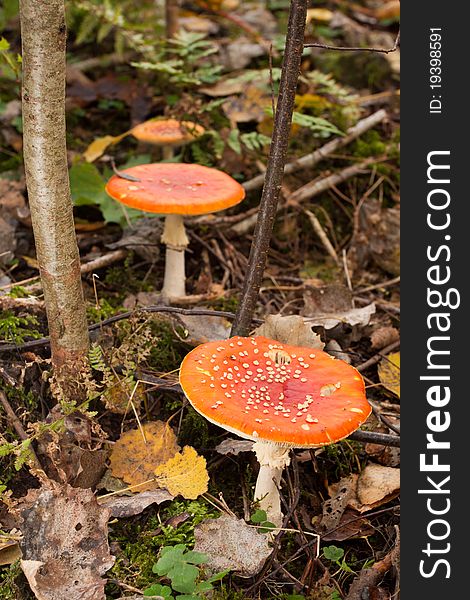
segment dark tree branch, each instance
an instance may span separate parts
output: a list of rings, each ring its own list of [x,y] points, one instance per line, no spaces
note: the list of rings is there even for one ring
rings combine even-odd
[[[370,52],[383,53],[388,54],[396,51],[400,43],[400,31],[399,31],[392,47],[387,49],[371,47],[353,47],[333,46],[320,43],[310,43],[304,44],[304,48],[318,48],[337,51],[357,51]]]
[[[212,316],[224,318],[231,320],[235,319],[236,314],[229,312],[204,309],[186,309],[177,307],[163,306],[154,305],[156,306],[140,307],[134,311],[130,311],[116,315],[88,327],[88,331],[92,332],[105,326],[134,316],[140,312],[147,313],[169,313],[190,316]],[[50,337],[46,337],[25,342],[21,344],[4,344],[0,343],[0,353],[4,352],[23,351],[50,345]],[[257,319],[253,319],[254,324],[260,325],[264,321]]]
[[[247,273],[238,311],[231,331],[232,335],[245,335],[249,334],[252,318],[256,305],[266,263],[280,193],[287,153],[295,96],[303,49],[307,6],[307,0],[291,0],[279,94],[274,123],[274,127],[264,184],[254,236],[254,240],[251,248]]]

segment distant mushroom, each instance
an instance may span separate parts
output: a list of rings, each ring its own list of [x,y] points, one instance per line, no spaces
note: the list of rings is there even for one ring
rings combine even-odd
[[[131,130],[131,134],[140,141],[150,144],[162,147],[163,160],[170,160],[174,155],[174,149],[179,146],[186,145],[205,133],[205,130],[202,126],[190,121],[179,121],[175,119],[152,119],[137,125]]]
[[[166,260],[162,295],[168,298],[185,297],[185,265],[184,252],[189,242],[186,233],[183,219],[184,215],[200,215],[216,212],[233,206],[242,201],[245,195],[243,187],[229,175],[219,170],[195,164],[163,163],[152,163],[129,168],[110,178],[106,186],[106,192],[117,201],[127,206],[149,212],[166,215],[164,230],[161,240],[166,246]]]
[[[202,344],[190,352],[183,361],[180,370],[180,383],[186,396],[194,408],[208,420],[241,437],[256,441],[253,448],[260,464],[254,495],[261,509],[266,511],[269,520],[279,527],[282,523],[279,489],[283,469],[290,463],[289,452],[291,448],[314,448],[334,443],[350,435],[367,419],[372,409],[366,399],[364,382],[358,371],[348,364],[320,350],[291,346],[259,336],[255,337],[234,337],[227,340]]]

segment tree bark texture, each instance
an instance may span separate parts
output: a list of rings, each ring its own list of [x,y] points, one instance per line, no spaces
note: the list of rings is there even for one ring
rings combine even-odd
[[[85,360],[89,341],[84,299],[81,281],[79,253],[75,234],[72,203],[70,193],[66,148],[65,99],[66,32],[64,0],[21,0],[20,5],[23,63],[23,88],[22,93],[25,173],[36,249],[46,306],[50,337],[53,366],[57,377],[77,379]]]
[[[303,49],[307,8],[308,0],[291,0],[284,56],[272,138],[263,189],[253,241],[250,252],[248,268],[237,314],[230,334],[245,336],[249,334],[267,259],[286,161],[292,117]]]
[[[169,39],[173,38],[178,33],[179,25],[179,0],[165,0],[165,20],[166,38]]]

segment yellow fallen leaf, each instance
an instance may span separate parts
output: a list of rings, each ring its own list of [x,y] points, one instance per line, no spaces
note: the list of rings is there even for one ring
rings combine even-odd
[[[103,137],[97,138],[89,145],[83,154],[83,156],[88,163],[90,163],[94,161],[101,156],[108,147],[108,146],[116,144],[120,141],[131,132],[128,131],[118,136],[112,136],[108,135]]]
[[[195,449],[189,446],[185,446],[182,453],[178,453],[164,464],[156,468],[154,472],[160,487],[165,487],[173,496],[180,495],[187,499],[195,499],[208,490],[208,482],[209,478],[206,467],[206,461],[203,457],[198,455]]]
[[[323,8],[313,8],[307,10],[307,17],[306,22],[308,23],[311,21],[330,22],[333,16],[333,12],[327,9]]]
[[[142,430],[136,429],[125,432],[113,446],[110,458],[110,467],[113,476],[123,479],[127,484],[134,486],[153,479],[155,467],[165,463],[178,452],[179,448],[173,431],[168,424],[161,421],[154,421],[143,425]],[[144,485],[140,485],[135,491],[140,492],[160,487],[155,481]]]
[[[25,255],[21,255],[21,257],[26,263],[28,267],[38,270],[39,268],[39,264],[37,260],[37,259]]]
[[[378,367],[378,373],[380,381],[384,387],[395,394],[400,398],[400,352],[393,353],[383,358]]]

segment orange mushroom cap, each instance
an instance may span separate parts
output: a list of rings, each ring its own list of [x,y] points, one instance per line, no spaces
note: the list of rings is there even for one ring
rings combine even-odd
[[[291,346],[263,337],[234,337],[228,340],[205,343],[192,350],[184,359],[180,369],[180,383],[186,396],[196,410],[210,421],[242,437],[296,447],[316,447],[326,445],[345,438],[358,428],[369,416],[371,408],[366,398],[363,379],[356,369],[345,362],[334,358],[325,352],[308,348]]]
[[[203,134],[205,130],[201,125],[188,121],[179,121],[175,119],[165,119],[163,120],[150,120],[135,126],[132,130],[132,135],[139,140],[145,142],[157,145],[161,145],[176,146],[188,143]]]
[[[231,207],[242,201],[245,196],[245,192],[242,186],[227,174],[219,170],[195,164],[165,163],[154,163],[136,166],[121,172],[135,178],[140,181],[130,181],[116,175],[110,178],[105,188],[107,193],[116,200],[130,207],[150,212],[164,214],[198,215],[210,213]]]

